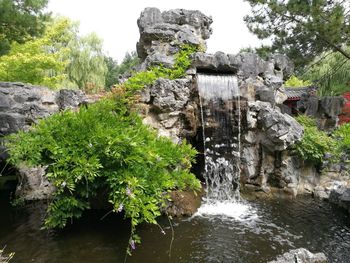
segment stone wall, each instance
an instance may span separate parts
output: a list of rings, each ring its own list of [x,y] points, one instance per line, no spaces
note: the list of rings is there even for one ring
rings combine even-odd
[[[32,124],[41,119],[45,118],[58,111],[69,109],[76,109],[81,103],[85,103],[89,101],[85,94],[80,90],[64,90],[54,91],[47,88],[29,85],[21,83],[16,83],[0,82],[0,171],[5,171],[8,166],[6,163],[7,154],[3,141],[3,137],[21,130],[28,130]],[[24,167],[17,167],[19,182],[17,186],[17,194],[29,200],[44,199],[48,197],[51,193],[54,190],[45,177],[45,169],[42,167],[30,168]],[[13,168],[10,172],[14,174]]]

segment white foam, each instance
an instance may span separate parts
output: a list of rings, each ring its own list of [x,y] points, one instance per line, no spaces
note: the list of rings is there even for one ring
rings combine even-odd
[[[198,210],[194,216],[209,217],[216,216],[214,217],[220,216],[224,218],[237,220],[238,221],[250,221],[258,218],[257,214],[255,209],[248,204],[243,202],[235,202],[220,201],[213,203],[204,203]]]

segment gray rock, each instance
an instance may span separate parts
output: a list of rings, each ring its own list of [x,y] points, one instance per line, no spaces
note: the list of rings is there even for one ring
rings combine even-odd
[[[153,102],[153,106],[161,112],[171,112],[176,111],[183,110],[185,106],[188,102],[190,98],[190,93],[191,81],[187,79],[167,80],[169,79],[158,79],[150,88],[150,95]]]
[[[33,122],[34,123],[40,119],[45,118],[57,111],[69,108],[76,108],[85,100],[85,96],[83,92],[79,90],[67,90],[53,91],[47,88],[19,83],[0,82],[0,110],[1,108],[0,117],[0,136],[7,135],[16,132],[21,129],[27,130]]]
[[[242,161],[242,172],[247,179],[254,179],[258,174],[258,166],[260,158],[258,148],[256,147],[244,147],[243,150],[241,159]]]
[[[86,101],[86,97],[83,91],[79,90],[65,89],[63,89],[58,91],[56,100],[58,107],[59,105],[59,110],[72,109],[78,108],[80,104],[85,102]]]
[[[18,167],[19,175],[19,182],[16,189],[16,196],[23,198],[25,200],[40,200],[49,199],[52,195],[55,190],[55,188],[47,179],[45,175],[46,167],[32,167],[22,166]]]
[[[273,261],[268,262],[271,263],[292,263],[296,262],[301,263],[326,263],[328,262],[327,258],[324,253],[316,253],[314,254],[309,251],[308,250],[303,248],[298,248],[300,249],[295,249],[285,253],[281,256],[277,257],[277,259]]]
[[[288,183],[288,187],[297,189],[300,177],[301,177],[301,164],[300,160],[297,156],[293,156],[285,155],[281,163],[281,169],[282,181],[283,179],[287,185]]]
[[[342,187],[338,187],[331,190],[329,197],[329,202],[330,202],[339,206],[345,209],[350,213],[350,188],[349,188],[345,186],[340,186]]]
[[[301,140],[303,133],[303,127],[293,118],[287,114],[283,114],[279,111],[271,107],[269,103],[264,103],[258,101],[252,104],[252,109],[258,112],[258,124],[261,128],[265,135],[261,143],[271,151],[281,151],[286,149],[290,146]]]
[[[160,57],[165,55],[169,56],[173,55],[177,52],[177,48],[182,44],[190,44],[206,46],[205,40],[209,38],[211,31],[210,26],[212,22],[211,18],[196,10],[190,10],[178,9],[166,11],[161,13],[159,9],[153,8],[146,8],[141,14],[138,23],[140,34],[140,38],[137,44],[137,52],[142,61],[145,61],[148,56],[147,65],[153,65]],[[169,62],[171,60],[166,58],[165,62]]]
[[[341,96],[335,96],[337,97],[331,96],[325,96],[327,97],[322,97],[320,100],[320,105],[322,112],[322,113],[326,114],[327,117],[336,117],[341,114],[343,110],[343,106],[345,102],[345,99]]]
[[[276,71],[281,71],[283,74],[284,79],[288,79],[292,74],[294,71],[294,65],[292,61],[289,58],[282,54],[273,54],[270,59],[274,62],[274,69],[276,74]]]

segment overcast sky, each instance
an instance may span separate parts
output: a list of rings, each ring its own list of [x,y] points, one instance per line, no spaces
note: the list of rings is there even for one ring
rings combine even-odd
[[[207,40],[208,52],[222,51],[228,53],[237,53],[241,47],[256,46],[260,44],[259,40],[249,32],[243,21],[243,16],[249,13],[250,8],[248,4],[242,0],[173,0],[169,1],[165,0],[126,0],[122,1],[114,0],[49,0],[49,10],[56,14],[64,15],[75,21],[80,21],[80,32],[84,34],[92,32],[96,32],[100,38],[104,39],[104,49],[110,56],[116,59],[120,62],[126,53],[136,49],[136,43],[139,37],[138,27],[136,22],[142,10],[146,7],[157,7],[162,11],[177,8],[200,10],[206,15],[212,16],[214,22],[212,23],[213,33],[211,39]]]

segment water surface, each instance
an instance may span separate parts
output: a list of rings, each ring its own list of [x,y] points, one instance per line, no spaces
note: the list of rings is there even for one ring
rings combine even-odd
[[[231,262],[253,263],[264,262],[274,259],[277,255],[294,248],[304,247],[313,252],[324,252],[332,262],[346,263],[350,261],[350,217],[346,212],[338,209],[325,202],[321,202],[310,198],[299,198],[295,200],[289,200],[259,201],[238,206],[242,211],[230,212],[227,216],[217,215],[207,215],[203,214],[190,219],[177,219],[173,221],[174,239],[171,249],[171,256],[169,260],[169,249],[172,236],[168,220],[164,217],[160,219],[160,224],[167,234],[162,234],[158,226],[143,225],[139,227],[138,232],[142,239],[142,244],[137,247],[132,257],[127,257],[127,262]],[[57,232],[40,230],[42,220],[45,214],[45,206],[41,204],[36,204],[20,210],[13,209],[3,197],[0,203],[0,246],[7,245],[6,250],[15,252],[14,263],[42,262],[61,263],[124,262],[125,255],[124,251],[129,237],[129,224],[120,217],[111,214],[101,221],[104,212],[90,212],[65,230]]]

